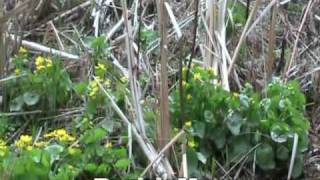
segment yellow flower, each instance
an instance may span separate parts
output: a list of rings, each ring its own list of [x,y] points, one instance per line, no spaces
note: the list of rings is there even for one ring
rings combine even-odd
[[[18,148],[24,148],[30,145],[31,145],[32,141],[32,137],[28,135],[21,135],[19,139],[19,140],[16,141],[15,144]]]
[[[28,150],[26,151],[32,151],[33,147],[30,145],[29,146],[28,145],[26,149]]]
[[[193,69],[195,66],[194,62],[193,64],[192,62],[190,67]],[[195,60],[194,58],[193,60]]]
[[[52,60],[50,58],[46,58],[48,59],[45,59],[46,63],[46,65],[48,68],[52,67]]]
[[[38,66],[43,65],[45,62],[45,58],[41,56],[38,56],[36,59],[35,64]]]
[[[104,85],[108,88],[110,88],[111,82],[109,79],[106,79],[104,83]]]
[[[1,139],[0,140],[0,155],[1,157],[5,156],[7,149],[6,143]]]
[[[235,98],[239,97],[239,94],[235,92],[234,91],[233,95]]]
[[[27,53],[29,51],[27,49],[21,46],[19,49],[19,54],[23,54],[22,55]]]
[[[201,74],[199,73],[195,73],[193,78],[194,78],[195,81],[199,81],[201,78]]]
[[[21,141],[27,144],[30,143],[31,143],[32,139],[32,137],[28,135],[23,135],[20,137],[20,141]]]
[[[67,135],[67,133],[65,129],[60,129],[56,130],[57,137],[58,136],[63,136]]]
[[[41,56],[38,56],[36,59],[35,63],[36,65],[36,70],[39,71],[43,70],[43,69],[52,67],[53,65],[52,60],[49,58],[45,58]]]
[[[111,143],[110,141],[106,143],[105,146],[107,149],[112,148],[112,141]]]
[[[57,129],[59,130],[55,130],[49,133],[44,135],[45,138],[54,138],[58,139],[58,140],[63,142],[68,141],[74,141],[75,139],[76,138],[68,134],[66,130],[64,129]]]
[[[42,141],[38,141],[40,142],[35,142],[34,145],[36,147],[41,148],[45,146],[46,144],[46,142]]]
[[[76,149],[74,148],[68,148],[68,152],[70,155],[74,155],[76,153]]]
[[[192,121],[187,121],[186,123],[185,121],[185,125],[187,128],[191,128],[192,126]]]
[[[103,83],[103,78],[99,77],[101,76],[96,76],[96,80],[101,83],[102,81]],[[97,82],[96,83],[97,85]]]
[[[187,95],[187,100],[190,101],[192,100],[192,95],[190,94]]]
[[[89,96],[91,97],[95,97],[99,90],[99,89],[98,85],[96,81],[92,81],[91,83],[90,81],[90,89]]]
[[[17,68],[16,70],[15,68],[15,75],[19,76],[21,73],[21,69]]]
[[[196,144],[194,140],[192,139],[188,141],[188,147],[193,148],[197,147],[196,146]]]
[[[185,74],[187,72],[187,68],[185,67],[183,67],[182,70],[182,74]]]
[[[126,76],[122,76],[124,77],[120,77],[122,78],[120,79],[123,83],[127,83],[128,82],[128,78]]]
[[[186,88],[190,87],[189,86],[189,82],[188,84],[187,82],[183,80],[182,82],[182,86]]]
[[[97,66],[95,66],[96,71],[97,70],[107,71],[106,70],[106,66],[104,64],[100,63],[99,62]]]
[[[211,75],[217,75],[217,73],[215,69],[211,67],[208,68],[208,73]]]

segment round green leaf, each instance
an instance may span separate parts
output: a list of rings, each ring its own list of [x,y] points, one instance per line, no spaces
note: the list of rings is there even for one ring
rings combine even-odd
[[[10,102],[10,111],[21,111],[24,103],[23,96],[19,96],[17,97]]]
[[[24,103],[28,105],[29,106],[35,105],[39,100],[40,98],[39,94],[32,92],[26,92],[25,94],[24,92],[23,99],[24,99]]]
[[[274,154],[272,146],[266,143],[259,146],[256,151],[256,157],[258,166],[264,170],[270,170],[275,168]]]
[[[228,114],[227,119],[227,125],[229,129],[233,135],[239,135],[240,133],[240,129],[242,125],[243,121],[243,119],[239,113],[232,111]]]
[[[115,164],[115,167],[120,169],[124,169],[127,168],[130,163],[131,162],[127,159],[122,159],[118,160]]]
[[[279,145],[279,146],[276,151],[276,157],[281,160],[283,160],[283,161],[288,159],[289,155],[289,151],[285,146]]]

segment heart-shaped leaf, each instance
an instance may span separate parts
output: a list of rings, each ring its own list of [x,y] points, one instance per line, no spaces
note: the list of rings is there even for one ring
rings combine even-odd
[[[10,102],[10,111],[21,111],[24,103],[23,96],[19,96],[17,97]]]
[[[275,167],[274,154],[272,146],[266,143],[259,146],[256,151],[256,155],[257,161],[256,161],[260,168],[267,170],[274,169]]]
[[[239,113],[232,111],[228,114],[227,119],[227,125],[229,129],[233,135],[239,135],[241,126],[242,126],[243,120],[243,119]]]
[[[29,106],[35,105],[40,99],[40,95],[34,92],[28,92],[24,93],[23,97],[24,103],[28,105]]]

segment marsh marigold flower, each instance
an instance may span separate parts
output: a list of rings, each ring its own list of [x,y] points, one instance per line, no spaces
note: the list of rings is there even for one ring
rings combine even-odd
[[[70,141],[74,141],[75,139],[76,138],[68,134],[66,130],[64,129],[58,129],[44,135],[45,138],[54,138],[59,140],[60,141],[65,142]]]
[[[53,64],[51,59],[49,58],[45,58],[41,56],[38,56],[35,61],[36,69],[38,71],[40,71],[44,69],[52,67]]]
[[[113,148],[112,147],[112,141],[111,143],[110,141],[106,143],[105,146],[107,149]]]
[[[187,100],[190,101],[192,100],[192,95],[190,94],[187,95]]]
[[[190,139],[189,141],[188,139],[188,147],[192,148],[192,149],[196,147],[196,143],[195,143],[194,139]]]
[[[191,128],[192,126],[192,121],[187,121],[186,123],[185,121],[185,125],[187,128]]]
[[[201,74],[199,73],[195,73],[193,78],[195,81],[199,81],[201,78]]]
[[[97,66],[95,66],[96,71],[97,70],[100,70],[105,72],[106,70],[106,66],[104,64],[100,63],[99,62]]]
[[[32,137],[28,135],[21,135],[19,139],[19,140],[16,141],[15,144],[18,148],[26,148],[30,145],[32,144]]]
[[[6,154],[7,148],[6,144],[1,138],[0,141],[0,156],[2,157]]]
[[[21,46],[19,49],[18,53],[23,55],[27,53],[29,51],[27,49]]]

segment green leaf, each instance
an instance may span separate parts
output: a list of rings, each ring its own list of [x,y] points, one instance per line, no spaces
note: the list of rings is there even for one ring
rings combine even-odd
[[[241,105],[245,107],[245,108],[249,108],[249,97],[243,94],[240,94],[239,98],[240,100]]]
[[[236,162],[237,161],[246,153],[250,150],[250,145],[248,139],[243,136],[238,136],[236,137],[228,139],[230,140],[229,144],[230,143],[229,155],[230,160],[232,160],[232,162]]]
[[[191,177],[198,177],[197,175],[199,174],[198,169],[197,171],[198,167],[198,159],[197,155],[195,151],[191,149],[187,149],[186,155],[187,155],[188,172],[188,175]]]
[[[130,163],[129,159],[122,159],[118,160],[115,164],[115,167],[121,169],[123,169],[127,168]]]
[[[266,143],[264,143],[257,148],[256,153],[256,157],[257,161],[256,161],[260,168],[262,168],[264,170],[270,170],[275,168],[274,154],[272,146]]]
[[[82,95],[86,92],[87,88],[87,83],[85,82],[82,82],[78,83],[74,85],[74,89],[77,94]]]
[[[214,115],[211,111],[207,110],[205,110],[204,113],[204,118],[207,123],[212,123],[212,125],[215,125],[217,123],[214,117]]]
[[[225,145],[226,141],[226,131],[228,131],[224,128],[222,127],[221,127],[214,128],[211,132],[211,134],[209,138],[214,141],[215,144],[218,149],[222,149]]]
[[[97,167],[98,166],[93,163],[89,163],[85,166],[85,170],[87,170],[89,172],[94,173],[96,171]]]
[[[56,144],[51,145],[46,147],[45,148],[44,150],[48,152],[50,155],[50,164],[53,164],[53,162],[60,159],[60,154],[63,152],[64,148],[63,146]]]
[[[111,169],[109,165],[107,164],[100,164],[96,170],[96,172],[95,170],[96,174],[102,174],[100,175],[108,174],[109,174],[109,173]]]
[[[287,141],[288,137],[288,133],[284,132],[284,127],[279,124],[276,124],[272,126],[270,134],[272,140],[278,143],[283,143]]]
[[[85,144],[96,143],[106,136],[107,132],[104,129],[100,128],[95,128],[97,129],[93,129],[85,132],[85,133],[82,137],[81,139],[83,140]]]
[[[284,147],[286,146],[280,145],[279,145],[276,151],[276,157],[279,159],[284,161],[288,159],[289,155],[289,151],[288,148]]]
[[[23,97],[25,104],[27,104],[29,106],[35,105],[40,99],[40,95],[34,92],[28,92],[24,93]]]
[[[198,159],[201,163],[206,164],[207,158],[200,152],[196,152],[197,156]]]
[[[242,125],[243,121],[243,119],[239,113],[232,111],[228,114],[227,119],[227,125],[229,129],[233,135],[239,135],[240,133],[240,129]]]
[[[297,177],[301,176],[302,172],[303,172],[304,164],[302,155],[298,154],[295,159],[295,162],[293,167],[292,176],[294,178],[299,178]]]
[[[103,128],[109,132],[113,132],[114,127],[115,123],[114,120],[104,119],[106,120],[104,120],[100,123],[102,128]]]
[[[19,96],[17,97],[10,102],[10,111],[21,111],[23,106],[24,102],[23,96]]]
[[[193,129],[192,134],[195,136],[199,136],[197,137],[203,138],[205,133],[205,124],[203,122],[197,121],[193,124],[193,128],[191,129]]]

